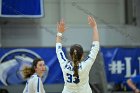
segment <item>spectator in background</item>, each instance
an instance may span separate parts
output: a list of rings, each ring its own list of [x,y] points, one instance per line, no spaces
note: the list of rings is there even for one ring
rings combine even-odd
[[[129,79],[127,81],[128,86],[135,92],[133,93],[140,93],[140,76],[139,74],[138,76],[132,77]],[[135,85],[138,84],[139,84],[139,85]]]

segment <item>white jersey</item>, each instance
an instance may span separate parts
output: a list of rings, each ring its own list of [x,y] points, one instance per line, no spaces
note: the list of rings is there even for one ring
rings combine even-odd
[[[92,91],[89,85],[89,73],[92,66],[95,60],[99,50],[99,43],[98,41],[94,41],[92,44],[92,47],[88,56],[86,60],[81,62],[80,64],[79,62],[79,67],[78,71],[79,73],[79,77],[75,77],[73,76],[74,72],[73,69],[72,62],[71,62],[68,60],[66,58],[62,50],[62,44],[60,43],[56,43],[56,51],[59,62],[63,73],[64,81],[65,83],[64,88],[62,93],[92,93]]]
[[[28,79],[25,87],[23,91],[23,93],[45,93],[45,91],[43,85],[43,84],[40,77],[36,74],[34,74],[30,77],[29,81]]]

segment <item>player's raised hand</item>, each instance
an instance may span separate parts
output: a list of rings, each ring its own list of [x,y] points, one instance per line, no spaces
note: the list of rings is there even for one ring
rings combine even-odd
[[[88,16],[88,21],[89,25],[93,28],[97,27],[97,26],[96,22],[94,18],[90,16]]]
[[[65,30],[65,24],[63,19],[58,23],[57,24],[57,31],[61,33],[63,33]]]

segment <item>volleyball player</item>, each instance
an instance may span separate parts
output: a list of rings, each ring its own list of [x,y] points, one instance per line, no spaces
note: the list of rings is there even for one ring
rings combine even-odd
[[[70,54],[72,61],[69,61],[65,56],[65,55],[62,50],[62,45],[61,40],[62,42],[62,36],[65,31],[65,24],[63,20],[60,21],[57,25],[57,29],[56,44],[56,53],[62,70],[65,84],[64,83],[64,88],[62,92],[63,93],[92,93],[92,91],[89,85],[89,73],[92,66],[95,61],[97,55],[99,50],[99,37],[97,27],[96,21],[90,16],[88,16],[88,22],[91,27],[93,31],[93,40],[91,49],[89,54],[86,60],[85,61],[81,61],[83,56],[83,49],[81,45],[77,44],[71,46],[70,50]],[[82,32],[79,32],[79,36],[81,34]],[[84,37],[83,39],[85,39]]]
[[[23,93],[45,93],[45,92],[41,78],[43,75],[45,71],[46,70],[44,61],[41,59],[38,58],[34,60],[32,64],[32,67],[30,68],[28,67],[24,68],[23,72],[25,80],[27,78],[29,78],[27,81],[26,85],[23,91]]]

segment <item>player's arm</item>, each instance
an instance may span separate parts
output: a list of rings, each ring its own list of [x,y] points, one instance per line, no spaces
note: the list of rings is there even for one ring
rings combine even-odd
[[[65,31],[65,24],[63,20],[61,20],[57,25],[57,29],[56,42],[56,53],[61,66],[62,66],[63,63],[65,66],[64,62],[65,64],[67,60],[65,56],[63,51],[62,50],[62,43],[61,45],[62,41],[62,35]]]
[[[93,31],[93,41],[98,41],[99,43],[99,36],[96,22],[94,18],[90,16],[88,16],[88,22],[91,27]]]
[[[133,82],[132,79],[128,79],[127,82],[128,86],[136,93],[140,93],[140,91]],[[134,77],[133,79],[135,79]]]
[[[62,35],[65,31],[65,24],[63,20],[62,20],[58,23],[57,24],[57,30],[56,43],[61,43],[62,39]]]
[[[86,60],[84,60],[86,61],[82,63],[84,64],[86,70],[89,71],[93,63],[94,63],[99,50],[99,36],[96,22],[93,17],[89,16],[88,17],[88,22],[91,27],[93,31],[93,40],[91,49],[89,54]]]
[[[88,16],[88,20],[89,24],[91,27],[93,31],[93,41],[91,50],[89,56],[89,58],[92,58],[93,60],[94,61],[98,53],[99,49],[99,36],[96,22],[94,18],[90,16]]]

